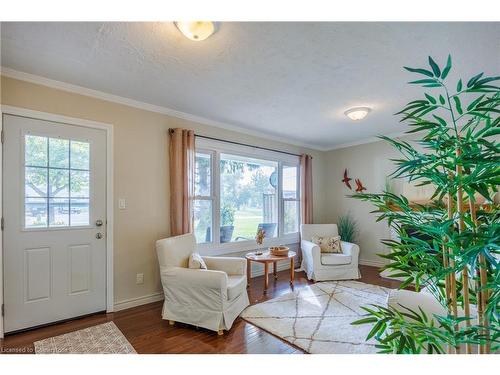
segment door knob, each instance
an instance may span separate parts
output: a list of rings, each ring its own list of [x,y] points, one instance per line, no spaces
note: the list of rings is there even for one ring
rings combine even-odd
[[[98,239],[102,239],[103,238],[103,234],[99,232],[99,233],[96,234],[96,238]]]
[[[96,220],[96,223],[95,223],[97,227],[99,227],[103,225],[103,221],[99,219],[100,220]]]

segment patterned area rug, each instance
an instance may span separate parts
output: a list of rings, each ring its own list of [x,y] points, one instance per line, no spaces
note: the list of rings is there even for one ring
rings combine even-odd
[[[69,333],[34,342],[35,354],[52,354],[56,353],[73,354],[131,354],[136,352],[132,346],[113,322],[106,323]]]
[[[242,314],[242,318],[263,329],[291,343],[309,353],[328,354],[347,354],[376,353],[375,342],[372,338],[369,342],[364,341],[372,325],[351,326],[351,322],[359,319],[365,312],[359,307],[371,304],[377,304],[385,306],[389,289],[374,285],[353,281],[339,281],[337,282],[320,282],[299,290],[265,302],[248,307]]]

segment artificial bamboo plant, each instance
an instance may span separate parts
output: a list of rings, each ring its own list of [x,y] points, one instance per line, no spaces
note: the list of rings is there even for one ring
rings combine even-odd
[[[466,81],[461,79],[451,86],[446,80],[453,66],[450,55],[445,66],[441,67],[429,56],[430,69],[404,67],[408,71],[421,77],[409,83],[428,89],[422,98],[409,102],[398,114],[418,139],[411,141],[382,137],[400,152],[401,157],[393,160],[396,166],[393,178],[405,178],[420,186],[431,184],[436,190],[429,204],[412,204],[406,197],[386,191],[380,194],[357,194],[352,197],[374,203],[379,221],[386,219],[398,235],[398,240],[383,240],[392,252],[380,256],[391,261],[386,267],[393,275],[404,278],[401,289],[413,284],[418,292],[424,285],[448,312],[442,316],[430,315],[422,309],[415,311],[402,306],[398,309],[382,306],[364,306],[368,315],[352,324],[373,324],[368,338],[376,338],[381,353],[473,353],[490,353],[498,350],[500,332],[499,328],[500,276],[498,263],[500,250],[500,216],[495,197],[500,180],[500,116],[500,88],[494,84],[500,76],[486,77],[482,72]]]

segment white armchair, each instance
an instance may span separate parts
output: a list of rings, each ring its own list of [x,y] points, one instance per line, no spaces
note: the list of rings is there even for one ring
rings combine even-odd
[[[315,281],[336,280],[357,279],[361,277],[358,267],[359,247],[355,244],[343,241],[341,243],[343,254],[329,253],[321,253],[320,247],[311,241],[313,236],[338,236],[337,224],[303,224],[300,226],[301,240],[302,262],[302,268],[306,273],[308,278]]]
[[[246,260],[242,258],[222,257],[203,257],[208,269],[206,270],[188,268],[188,261],[190,254],[196,251],[196,241],[193,234],[187,234],[156,241],[156,247],[160,268],[160,275],[165,297],[162,314],[162,319],[169,320],[171,325],[176,321],[217,331],[220,335],[225,330],[229,330],[237,317],[249,304],[246,288]]]

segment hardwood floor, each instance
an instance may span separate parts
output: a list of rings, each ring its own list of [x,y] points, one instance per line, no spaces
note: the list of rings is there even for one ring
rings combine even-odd
[[[42,339],[74,331],[109,321],[113,321],[131,343],[138,353],[218,353],[289,354],[302,353],[302,351],[259,328],[239,318],[235,322],[231,330],[220,337],[215,332],[178,323],[173,326],[169,326],[168,322],[161,319],[161,312],[162,302],[157,302],[109,314],[101,313],[70,321],[7,336],[0,343],[0,353],[34,353],[33,342]],[[273,298],[291,291],[289,283],[289,271],[278,272],[278,281],[270,277],[269,289],[266,295],[263,294],[263,277],[254,278],[248,291],[251,305]],[[362,277],[359,281],[391,288],[395,288],[399,285],[397,281],[381,278],[376,267],[360,266]],[[311,283],[306,278],[304,272],[297,272],[295,276],[295,289],[302,288]]]

